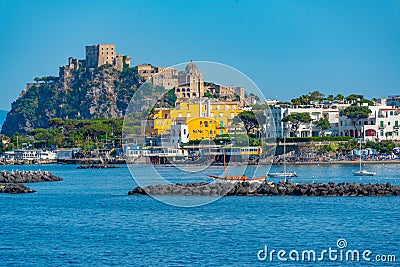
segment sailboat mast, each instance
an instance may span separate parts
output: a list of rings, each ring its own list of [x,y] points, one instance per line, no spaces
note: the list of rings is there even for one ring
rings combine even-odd
[[[226,150],[224,150],[223,158],[224,168],[224,177],[226,177]]]
[[[362,151],[361,140],[360,142],[360,161],[359,159],[360,170],[361,172],[362,166],[361,158],[362,156]]]
[[[286,136],[284,136],[284,182],[286,182]]]

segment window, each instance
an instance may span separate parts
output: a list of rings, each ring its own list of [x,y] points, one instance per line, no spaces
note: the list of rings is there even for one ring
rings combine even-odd
[[[388,126],[390,126],[391,125],[389,120],[388,122]]]
[[[204,123],[204,127],[208,127],[208,122],[206,120]]]
[[[380,127],[384,127],[384,121],[380,121]]]
[[[220,135],[223,135],[224,134],[223,130],[220,130]]]
[[[182,113],[178,113],[178,117],[182,117]]]
[[[223,121],[218,122],[220,123],[219,126],[222,127],[223,127]]]
[[[395,121],[395,127],[398,127],[399,126],[398,121]]]
[[[221,114],[220,112],[219,116],[222,117],[224,117],[222,112]]]

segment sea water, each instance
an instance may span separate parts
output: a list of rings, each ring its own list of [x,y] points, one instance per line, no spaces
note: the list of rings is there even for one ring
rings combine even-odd
[[[363,264],[382,266],[396,266],[400,260],[399,246],[400,242],[400,197],[284,197],[280,196],[262,197],[224,197],[207,205],[193,208],[185,208],[167,205],[149,196],[126,194],[137,185],[126,166],[116,169],[78,170],[76,165],[36,165],[32,166],[4,166],[5,170],[48,170],[65,179],[61,182],[26,184],[38,193],[16,195],[0,194],[0,247],[1,257],[0,266],[18,265],[55,266],[65,265],[82,266],[292,266],[356,266]],[[315,165],[287,166],[298,174],[297,182],[346,182],[350,181],[400,184],[399,165],[370,165],[367,169],[379,173],[373,177],[354,178],[350,172],[357,169],[357,165]],[[315,250],[318,257],[322,251],[330,248],[344,253],[348,250],[371,251],[370,262],[361,261],[330,260],[326,256],[321,262],[295,261],[288,259],[288,252],[295,251],[301,252]],[[171,182],[200,182],[206,180],[204,173],[219,174],[222,167],[213,167],[204,172],[187,173],[186,176],[173,167],[156,166],[157,170]],[[375,255],[395,255],[397,262],[382,263],[375,260]],[[150,166],[136,165],[131,167],[136,176],[145,176]],[[265,249],[276,251],[272,258],[263,259]],[[286,250],[286,261],[276,258],[279,250]],[[347,247],[339,250],[337,243],[339,239],[346,241]],[[280,166],[273,166],[272,171],[279,170]]]

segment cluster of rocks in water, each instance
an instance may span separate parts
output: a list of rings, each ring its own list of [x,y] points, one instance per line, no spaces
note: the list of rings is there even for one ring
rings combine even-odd
[[[58,181],[62,181],[63,179],[49,172],[45,171],[16,171],[10,172],[2,171],[0,174],[0,193],[9,193],[13,194],[24,193],[30,193],[37,192],[22,184],[25,183],[49,182]]]
[[[153,185],[142,188],[138,186],[127,194],[132,195],[132,194],[151,195],[173,195],[196,196],[283,196],[400,196],[400,186],[394,186],[389,183],[383,184],[360,184],[356,182],[340,183],[337,184],[333,182],[325,183],[306,183],[300,184],[289,182],[281,182],[277,183],[271,182],[266,182],[259,184],[244,182],[239,182],[235,184],[227,183],[201,183],[183,184]]]
[[[0,183],[0,193],[18,194],[23,193],[32,193],[37,192],[22,184],[6,183]]]

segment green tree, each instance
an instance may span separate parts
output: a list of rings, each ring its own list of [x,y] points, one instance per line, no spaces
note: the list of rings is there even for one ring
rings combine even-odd
[[[204,93],[204,97],[213,98],[215,98],[215,96],[209,91],[205,91]]]
[[[359,121],[363,119],[367,119],[371,113],[372,112],[368,107],[364,106],[350,106],[350,107],[340,110],[340,116],[344,116],[351,120],[354,127],[356,131],[360,132],[358,127]]]
[[[344,102],[345,98],[342,94],[338,94],[334,97],[334,101],[335,100],[339,101]]]
[[[309,123],[312,121],[311,117],[309,113],[293,113],[284,117],[283,116],[282,122],[289,122],[291,126],[291,130],[296,136],[297,131],[302,123]]]
[[[333,101],[334,100],[334,96],[332,95],[328,95],[328,97],[326,99],[329,101]]]
[[[360,101],[365,98],[363,97],[365,96],[356,94],[352,94],[346,97],[346,101],[353,104],[358,102],[362,102]]]
[[[324,117],[321,118],[315,122],[315,125],[320,129],[320,133],[322,137],[324,131],[327,130],[331,128],[330,123],[328,119]]]
[[[256,128],[260,126],[256,115],[251,111],[243,111],[245,112],[241,112],[238,116],[234,118],[234,123],[237,123],[242,122],[247,132],[248,133],[249,133]]]
[[[319,91],[312,91],[314,92],[310,92],[309,95],[310,100],[313,101],[324,99],[324,94],[323,94]]]

